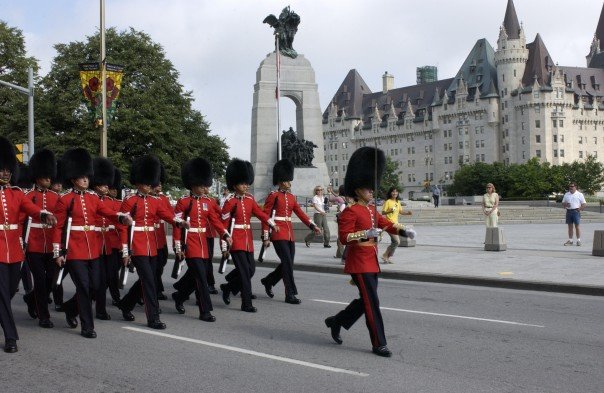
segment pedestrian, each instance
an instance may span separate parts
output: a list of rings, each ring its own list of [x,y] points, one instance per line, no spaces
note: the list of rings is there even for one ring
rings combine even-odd
[[[97,234],[97,243],[99,251],[98,287],[95,293],[95,304],[96,318],[102,320],[110,320],[112,316],[107,312],[106,303],[106,295],[111,275],[120,267],[118,255],[113,252],[114,243],[114,239],[111,234],[115,233],[116,227],[107,217],[99,216],[96,221],[95,226],[95,230]],[[106,207],[117,213],[118,210],[109,195],[109,187],[114,184],[115,169],[111,161],[103,157],[98,157],[93,159],[93,175],[89,182],[92,189]]]
[[[124,199],[120,208],[121,213],[128,214],[134,222],[132,229],[132,238],[129,239],[128,228],[122,227],[120,233],[122,248],[122,263],[126,266],[130,260],[134,265],[139,278],[117,305],[122,312],[123,319],[127,321],[135,321],[132,311],[142,295],[147,322],[147,326],[156,329],[165,329],[166,325],[160,320],[156,286],[157,258],[157,241],[155,235],[155,224],[158,218],[162,219],[173,225],[187,227],[186,222],[176,217],[172,211],[166,208],[162,201],[151,194],[152,189],[160,183],[161,163],[156,157],[148,155],[136,159],[131,166],[130,175],[130,183],[136,186],[137,191]]]
[[[25,256],[21,243],[21,236],[19,220],[22,213],[37,219],[42,223],[52,226],[56,224],[56,219],[53,214],[35,205],[28,199],[20,188],[10,185],[11,178],[17,170],[17,161],[14,146],[6,137],[0,137],[0,324],[3,330],[5,341],[4,352],[9,353],[18,352],[17,341],[19,339],[12,311],[11,301],[17,291],[20,278],[20,268]]]
[[[586,206],[586,201],[583,194],[577,190],[577,186],[575,182],[571,182],[569,185],[569,191],[565,193],[562,202],[563,207],[566,209],[566,223],[568,227],[568,239],[563,245],[568,246],[573,245],[573,225],[576,233],[577,246],[581,246],[580,220],[581,216],[581,212]]]
[[[172,294],[178,313],[184,313],[183,301],[195,290],[200,313],[199,319],[206,322],[214,322],[216,318],[211,313],[213,306],[211,301],[206,269],[210,256],[210,251],[208,247],[207,237],[212,235],[208,226],[209,221],[224,240],[232,244],[230,236],[220,220],[220,216],[217,205],[214,199],[208,196],[213,177],[211,164],[203,158],[194,158],[185,164],[181,172],[182,181],[185,187],[190,190],[190,195],[180,198],[176,205],[175,212],[177,216],[189,222],[190,226],[185,235],[180,228],[174,227],[173,234],[175,253],[180,260],[185,258],[194,286],[186,293],[176,292]]]
[[[434,185],[432,189],[432,195],[434,203],[434,207],[437,208],[439,207],[439,201],[441,193],[441,191],[438,185]]]
[[[291,304],[300,304],[301,300],[297,298],[298,292],[294,281],[293,268],[295,252],[295,240],[292,219],[293,213],[316,234],[320,234],[321,230],[313,223],[298,205],[296,196],[291,193],[291,183],[294,178],[294,165],[287,158],[276,162],[273,168],[273,185],[278,185],[278,190],[272,192],[267,196],[264,206],[264,212],[272,218],[280,229],[279,232],[269,233],[269,225],[263,224],[263,241],[265,249],[272,243],[281,262],[274,270],[261,280],[267,295],[272,299],[274,295],[272,289],[282,278],[285,291],[285,302]]]
[[[348,164],[344,183],[347,196],[354,198],[355,203],[348,207],[341,213],[339,221],[339,239],[348,246],[345,267],[345,272],[351,275],[353,282],[359,290],[359,298],[352,301],[346,308],[335,315],[326,319],[325,323],[331,331],[331,336],[336,343],[342,344],[340,333],[341,328],[350,329],[357,320],[364,314],[372,345],[372,352],[378,356],[389,357],[393,354],[388,348],[379,304],[378,289],[378,275],[380,269],[377,257],[377,239],[382,230],[392,233],[411,237],[412,233],[405,231],[402,225],[393,223],[377,213],[368,203],[373,199],[374,188],[379,182],[384,171],[386,159],[383,151],[370,147],[362,147],[353,153]]]
[[[254,179],[254,170],[250,162],[235,158],[228,165],[226,171],[226,180],[227,186],[233,193],[230,198],[226,200],[222,210],[223,227],[231,229],[231,220],[233,220],[232,231],[232,244],[229,251],[236,268],[226,276],[227,283],[220,286],[224,303],[230,305],[230,294],[235,295],[240,292],[242,301],[241,310],[245,312],[256,312],[257,310],[252,304],[252,294],[251,279],[255,272],[255,267],[253,237],[250,220],[252,215],[256,216],[263,224],[268,224],[276,232],[280,231],[273,220],[260,209],[252,195],[247,192]]]
[[[498,226],[498,220],[499,212],[498,208],[499,202],[499,195],[495,191],[495,186],[491,183],[486,184],[486,192],[483,196],[482,203],[482,209],[485,216],[485,223],[487,228],[492,228]]]
[[[222,191],[222,195],[220,199],[219,206],[222,210],[222,208],[224,205],[224,204],[229,197],[229,191],[228,187],[224,187]]]
[[[338,219],[341,213],[346,207],[349,199],[345,195],[344,185],[340,185],[336,195],[331,187],[328,190],[333,197],[333,201],[336,205],[336,217],[335,219],[337,225]],[[340,242],[339,238],[336,238],[337,249],[334,258],[340,259],[342,264],[344,264],[345,246]]]
[[[323,242],[325,248],[331,248],[330,241],[330,233],[327,220],[327,213],[325,209],[325,199],[323,195],[323,186],[317,185],[314,189],[314,196],[312,199],[312,204],[315,211],[313,216],[313,220],[316,226],[321,229],[323,236]],[[315,232],[311,231],[305,238],[305,243],[307,247],[310,247],[310,242],[315,238]]]
[[[58,222],[53,232],[53,256],[58,266],[65,265],[76,287],[76,292],[72,298],[63,304],[66,320],[70,328],[76,328],[78,324],[76,317],[80,315],[81,329],[81,335],[86,338],[96,338],[92,309],[92,297],[99,288],[99,252],[98,239],[95,230],[97,222],[101,216],[108,218],[112,224],[130,224],[130,218],[115,211],[106,206],[94,192],[88,190],[90,181],[93,176],[93,161],[88,151],[82,148],[74,148],[66,151],[62,158],[63,166],[62,170],[66,188],[71,183],[71,191],[63,194],[57,203],[55,212]],[[71,217],[71,225],[68,224]]]
[[[412,211],[406,211],[403,209],[403,205],[399,199],[399,190],[395,187],[391,187],[388,191],[386,195],[387,200],[385,202],[382,208],[382,213],[388,220],[394,224],[399,224],[399,215],[412,215]],[[400,243],[400,239],[397,233],[389,233],[391,239],[391,243],[382,256],[383,263],[391,264],[394,263],[391,259]]]
[[[31,221],[28,225],[29,217],[25,217],[26,224],[29,228],[29,237],[23,241],[26,247],[26,258],[29,264],[33,278],[33,290],[23,297],[28,307],[28,312],[31,317],[39,319],[38,323],[40,327],[50,328],[54,326],[50,318],[48,302],[55,275],[59,269],[53,261],[52,228],[42,222],[36,217],[31,217]],[[30,159],[30,176],[35,185],[33,189],[26,193],[26,198],[43,210],[54,212],[60,195],[50,190],[51,179],[56,177],[56,159],[54,153],[46,148],[36,152]]]

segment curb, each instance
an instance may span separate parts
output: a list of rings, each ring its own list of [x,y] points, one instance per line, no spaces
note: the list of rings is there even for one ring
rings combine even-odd
[[[472,276],[447,275],[435,273],[407,272],[402,271],[383,271],[379,274],[382,278],[400,280],[474,286],[478,286],[511,289],[537,291],[562,293],[595,296],[604,296],[604,287],[597,286],[530,281],[502,279],[496,279]],[[345,275],[342,265],[316,265],[301,263],[294,263],[294,271],[303,271]],[[280,262],[270,260],[266,260],[261,263],[257,263],[256,267],[266,267],[273,268],[277,266]],[[214,258],[213,263],[220,264],[220,259]]]

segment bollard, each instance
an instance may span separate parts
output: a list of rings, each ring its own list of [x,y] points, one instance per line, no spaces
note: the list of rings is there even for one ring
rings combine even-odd
[[[507,245],[505,239],[504,233],[502,229],[498,227],[490,227],[486,229],[484,248],[485,251],[504,251],[507,249]]]
[[[604,256],[604,230],[595,230],[594,232],[594,236],[592,254],[594,256]]]
[[[399,238],[400,242],[398,247],[414,247],[416,246],[416,242],[414,239],[410,239],[407,237],[399,236]]]

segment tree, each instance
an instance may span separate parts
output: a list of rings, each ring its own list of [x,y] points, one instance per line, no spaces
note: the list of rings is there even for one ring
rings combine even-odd
[[[379,188],[378,195],[387,198],[386,192],[392,187],[395,187],[399,192],[402,196],[403,189],[399,182],[399,176],[401,172],[398,168],[399,168],[399,163],[393,160],[387,155],[386,160],[385,168]]]
[[[600,190],[601,190],[604,183],[604,165],[596,160],[594,155],[588,155],[584,162],[580,162],[576,161],[571,164],[570,168],[571,170],[568,174],[568,180],[576,182],[578,187],[587,194],[591,195]],[[569,183],[567,182],[565,186]]]
[[[186,161],[197,156],[203,157],[212,163],[215,173],[221,175],[229,158],[224,140],[210,133],[210,128],[202,114],[192,108],[193,92],[185,91],[178,81],[179,73],[165,56],[163,48],[144,33],[132,29],[119,32],[111,28],[106,31],[106,44],[107,62],[125,65],[124,74],[116,117],[108,127],[108,156],[127,175],[132,158],[146,154],[156,154],[166,167],[167,185],[180,184],[180,167]],[[57,52],[50,73],[42,79],[43,94],[40,100],[40,111],[45,123],[42,131],[38,133],[41,145],[49,148],[59,154],[70,147],[79,146],[87,148],[92,153],[99,152],[100,130],[90,121],[80,85],[78,63],[98,61],[99,35],[95,34],[82,41],[54,45]]]
[[[0,21],[0,80],[26,88],[28,84],[28,68],[32,67],[35,75],[38,70],[37,59],[26,56],[25,43],[22,31],[16,28],[9,27],[5,22]],[[0,84],[0,135],[5,136],[14,143],[27,142],[28,114],[27,96],[16,90]]]

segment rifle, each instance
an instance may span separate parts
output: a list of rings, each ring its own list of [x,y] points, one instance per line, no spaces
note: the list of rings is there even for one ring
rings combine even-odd
[[[63,230],[62,235],[62,239],[61,243],[64,244],[63,255],[65,259],[68,254],[68,248],[69,244],[70,234],[72,223],[72,212],[74,204],[75,198],[76,197],[72,198],[69,206],[67,210],[67,223]],[[63,278],[65,268],[63,264],[57,273],[53,282],[53,291],[57,287],[61,285]]]
[[[182,271],[185,261],[185,257],[181,258],[176,254],[171,276],[172,278],[177,279]],[[182,253],[184,254],[186,251],[187,233],[187,229],[183,228],[181,233],[181,237]],[[187,223],[190,223],[190,217],[186,217]]]
[[[133,272],[134,270],[131,262],[129,262],[128,265],[123,265],[120,267],[118,288],[123,289],[127,283],[129,272]],[[130,214],[133,219],[131,224],[128,229],[128,240],[127,238],[128,246],[128,253],[130,257],[132,254],[132,245],[134,233],[135,223],[134,218],[136,213],[137,207],[137,201],[131,210]]]
[[[222,256],[218,271],[220,274],[224,274],[228,260],[230,255],[229,252],[229,248],[227,244],[225,251],[224,249],[222,255]],[[230,216],[231,214],[231,220],[229,230],[229,236],[232,238],[235,222],[235,214],[237,210],[237,204],[235,204],[235,205],[231,211]]]
[[[266,248],[263,241],[260,251],[258,259],[258,262],[261,263],[264,261],[265,252],[267,247]],[[278,195],[276,195],[271,214],[271,218],[274,222],[274,220],[276,213],[276,208],[278,200]],[[272,227],[269,226],[268,233],[268,240],[270,240],[270,237],[272,233]],[[287,198],[287,195],[285,195],[285,198]],[[287,213],[286,211],[286,215],[287,217]]]

